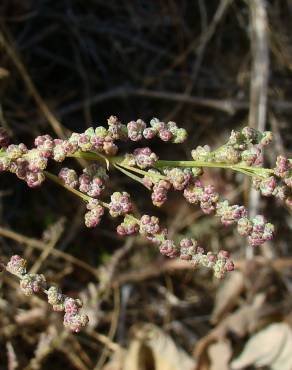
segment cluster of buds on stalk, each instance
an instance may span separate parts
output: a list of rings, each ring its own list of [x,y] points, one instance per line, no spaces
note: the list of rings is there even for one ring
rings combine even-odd
[[[154,117],[148,126],[142,119],[123,124],[115,115],[108,118],[108,127],[91,127],[82,133],[72,133],[68,139],[54,139],[48,135],[39,136],[35,139],[34,148],[29,149],[23,144],[9,144],[9,140],[4,130],[0,129],[0,171],[9,171],[14,173],[21,179],[25,180],[30,187],[40,185],[47,177],[81,197],[86,203],[85,226],[90,227],[98,226],[106,210],[112,218],[123,217],[123,221],[117,227],[118,234],[122,236],[140,234],[156,245],[162,255],[188,260],[195,265],[201,265],[213,269],[215,276],[222,277],[225,272],[233,270],[233,264],[226,251],[220,251],[216,254],[204,251],[193,238],[176,243],[168,237],[167,229],[160,226],[159,221],[155,216],[144,215],[138,219],[134,214],[134,207],[128,192],[118,191],[112,193],[108,202],[103,198],[107,196],[104,191],[109,179],[109,169],[117,170],[143,185],[151,191],[151,198],[154,206],[161,207],[167,200],[169,191],[180,192],[189,204],[198,205],[204,214],[216,216],[224,226],[235,225],[240,235],[245,236],[250,246],[258,246],[271,239],[274,234],[274,226],[266,221],[261,214],[249,219],[247,208],[240,205],[232,205],[220,196],[213,185],[204,185],[201,178],[204,168],[226,168],[251,177],[253,186],[267,196],[272,195],[285,201],[287,206],[292,207],[292,172],[290,160],[282,156],[278,156],[275,168],[263,168],[264,155],[263,150],[272,140],[272,134],[268,131],[262,133],[247,126],[239,131],[233,131],[225,144],[213,151],[209,146],[199,146],[191,151],[192,160],[185,161],[169,160],[161,160],[148,144],[134,149],[132,153],[126,153],[118,156],[119,142],[128,140],[136,142],[156,139],[176,144],[184,142],[187,138],[186,130],[177,126],[175,122],[164,122]],[[65,167],[60,170],[58,177],[46,171],[49,161],[63,162],[68,156],[97,162],[85,168],[79,176],[75,170]]]
[[[276,164],[272,174],[270,176],[263,178],[253,178],[253,184],[254,188],[260,191],[263,196],[269,197],[273,196],[285,202],[286,206],[292,209],[292,163],[286,157],[282,156],[278,156],[276,160]]]
[[[211,252],[205,253],[204,248],[200,247],[196,240],[184,238],[178,243],[168,238],[168,229],[160,226],[159,220],[156,216],[144,215],[139,219],[137,219],[131,215],[127,215],[124,219],[123,223],[117,227],[117,231],[121,236],[128,235],[139,234],[145,237],[158,248],[161,254],[170,258],[179,258],[182,260],[188,261],[194,266],[200,266],[213,269],[214,275],[217,278],[222,278],[225,274],[227,272],[234,270],[234,265],[227,251],[221,250],[216,254]]]
[[[46,279],[44,275],[40,274],[27,273],[26,268],[26,260],[17,255],[13,255],[10,259],[6,266],[6,270],[20,279],[20,290],[27,296],[43,292],[47,295],[48,302],[52,307],[54,311],[64,311],[64,318],[63,322],[65,327],[74,332],[78,332],[88,324],[88,316],[80,312],[80,308],[82,307],[82,302],[78,299],[74,299],[62,294],[60,290],[56,287],[47,287]]]
[[[203,146],[199,146],[191,152],[192,158],[196,161],[230,164],[242,164],[242,165],[258,167],[263,164],[263,148],[272,142],[272,134],[269,130],[262,133],[250,127],[246,127],[239,131],[233,130],[227,142],[216,150],[212,151],[208,145]]]

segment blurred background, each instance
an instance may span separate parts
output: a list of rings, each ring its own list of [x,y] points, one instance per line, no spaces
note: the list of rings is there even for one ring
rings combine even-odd
[[[89,329],[75,336],[63,330],[61,314],[54,313],[40,297],[25,297],[21,293],[14,278],[5,274],[0,275],[0,369],[61,369],[130,370],[255,369],[291,370],[292,324],[291,214],[276,200],[258,198],[250,189],[250,182],[240,175],[220,170],[206,171],[205,180],[216,185],[217,190],[232,202],[249,206],[252,213],[262,212],[276,227],[276,238],[251,254],[244,241],[232,228],[223,228],[216,219],[203,216],[199,209],[189,206],[180,195],[173,194],[161,209],[153,209],[148,190],[113,172],[108,192],[120,188],[131,192],[138,211],[158,215],[174,237],[196,237],[210,250],[228,249],[232,254],[238,268],[223,281],[215,280],[208,270],[186,268],[183,264],[165,259],[150,245],[138,237],[123,239],[115,234],[116,223],[106,216],[97,229],[88,230],[83,223],[84,206],[80,200],[49,183],[36,190],[28,189],[25,183],[8,174],[0,175],[0,255],[3,261],[17,252],[39,269],[51,283],[58,284],[66,294],[82,298],[90,322]],[[247,126],[274,131],[274,141],[266,153],[266,166],[273,166],[277,155],[281,153],[291,158],[292,144],[292,3],[288,0],[219,0],[128,0],[59,0],[1,0],[0,8],[0,124],[7,129],[15,141],[32,145],[35,136],[46,133],[60,138],[70,131],[81,132],[91,126],[104,125],[109,115],[117,115],[124,123],[141,118],[147,122],[154,117],[175,122],[188,130],[189,138],[185,145],[153,144],[161,159],[190,159],[190,150],[199,145],[218,146],[226,140],[231,130]],[[52,171],[57,172],[58,166],[52,165]]]

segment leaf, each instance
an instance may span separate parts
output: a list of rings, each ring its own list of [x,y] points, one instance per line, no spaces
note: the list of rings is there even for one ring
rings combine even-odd
[[[272,324],[251,337],[246,344],[240,356],[231,363],[232,370],[239,370],[251,365],[256,367],[265,366],[269,366],[273,370],[292,370],[292,331],[289,325],[285,323],[275,323],[277,324]]]
[[[212,344],[208,347],[208,353],[211,364],[210,365],[210,370],[229,370],[229,365],[228,365],[232,355],[232,351],[231,346],[229,341],[225,340],[222,340]]]
[[[252,303],[244,305],[231,315],[224,320],[221,324],[225,323],[227,330],[232,332],[241,337],[245,335],[254,331],[257,326],[259,313],[261,310],[265,301],[265,293],[258,293],[254,298]]]
[[[194,352],[196,358],[199,362],[203,357],[211,343],[222,340],[223,337],[224,339],[229,331],[240,337],[246,336],[245,335],[254,331],[258,324],[258,317],[266,298],[264,293],[259,293],[254,297],[253,301],[249,304],[245,304],[234,312],[235,313],[230,314],[225,318],[212,330],[204,337],[199,340],[196,344]]]
[[[213,311],[211,317],[211,322],[214,324],[218,322],[224,314],[232,308],[244,288],[244,278],[243,274],[239,271],[234,271],[233,273],[228,275],[224,281],[220,286],[216,294],[215,302]]]
[[[149,369],[158,370],[193,370],[195,366],[195,362],[193,358],[188,355],[185,351],[177,346],[170,336],[157,327],[151,324],[146,324],[137,329],[136,328],[135,338],[131,341],[129,349],[125,359],[123,370],[145,370]]]

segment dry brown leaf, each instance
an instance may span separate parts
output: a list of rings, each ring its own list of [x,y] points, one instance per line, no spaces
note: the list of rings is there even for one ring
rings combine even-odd
[[[109,361],[102,369],[103,370],[123,370],[124,355],[125,354],[121,351],[114,353],[110,360]]]
[[[255,367],[268,366],[273,370],[292,370],[292,331],[289,325],[285,323],[277,323],[270,325],[256,334],[252,336],[246,344],[240,356],[231,363],[232,370],[239,370],[251,365],[254,365]]]
[[[215,342],[223,340],[226,336],[228,332],[234,332],[237,336],[242,337],[247,334],[253,332],[257,326],[258,322],[258,316],[260,312],[265,301],[265,293],[258,293],[254,298],[253,302],[250,304],[246,304],[227,317],[223,320],[212,330],[204,337],[199,340],[196,344],[194,351],[194,355],[200,364],[203,360],[205,356],[207,350],[210,345]]]
[[[265,301],[265,293],[258,293],[254,298],[252,303],[248,305],[244,305],[231,315],[226,318],[223,322],[227,331],[230,331],[241,337],[255,330],[258,322],[258,316],[261,309]]]
[[[208,348],[208,352],[210,363],[210,370],[229,370],[229,362],[232,356],[232,349],[229,341],[225,340],[221,340],[221,341],[211,344]]]
[[[9,340],[6,344],[7,356],[7,362],[8,370],[16,370],[18,367],[19,366],[16,354],[13,346],[11,342]]]
[[[125,359],[123,370],[145,370],[150,368],[154,370],[193,370],[195,366],[195,362],[193,358],[188,355],[184,350],[178,347],[169,335],[165,334],[162,330],[155,326],[150,324],[145,324],[136,331],[135,339],[131,343]]]
[[[228,275],[228,276],[220,286],[216,294],[215,302],[213,311],[211,317],[211,321],[213,324],[218,322],[225,313],[231,309],[244,288],[244,277],[241,271],[234,271],[233,273]]]

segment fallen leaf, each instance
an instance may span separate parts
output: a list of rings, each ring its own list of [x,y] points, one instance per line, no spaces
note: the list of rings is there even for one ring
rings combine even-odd
[[[211,315],[211,322],[214,324],[218,322],[226,312],[228,312],[234,305],[239,296],[244,288],[244,278],[243,274],[239,271],[234,271],[233,273],[228,275],[224,281],[220,286],[216,294],[215,302],[213,311]]]
[[[229,370],[229,362],[232,356],[232,351],[231,346],[229,341],[225,340],[222,340],[212,344],[208,347],[208,354],[210,362],[210,370]]]
[[[276,323],[268,326],[251,337],[246,344],[240,356],[231,363],[232,370],[239,370],[251,365],[254,365],[255,367],[268,366],[273,370],[292,370],[292,331],[289,325],[285,323]]]
[[[130,346],[125,359],[123,370],[145,370],[149,369],[158,370],[193,370],[195,366],[195,362],[193,358],[186,353],[182,348],[178,347],[170,336],[154,325],[150,324],[145,324],[140,327],[136,331],[134,339],[131,341]]]
[[[252,332],[256,329],[258,322],[258,317],[261,310],[265,301],[265,293],[258,293],[254,298],[252,303],[244,305],[232,314],[222,321],[222,325],[224,325],[226,330],[235,333],[237,336],[242,337],[248,333]]]
[[[196,344],[194,351],[194,355],[197,360],[199,364],[204,360],[205,355],[208,348],[212,343],[217,342],[223,340],[227,335],[229,331],[235,334],[239,337],[242,337],[249,333],[254,331],[258,324],[258,319],[259,313],[262,309],[266,297],[264,293],[258,293],[254,298],[251,304],[245,304],[234,312],[221,321],[219,324],[204,337],[199,340]]]

